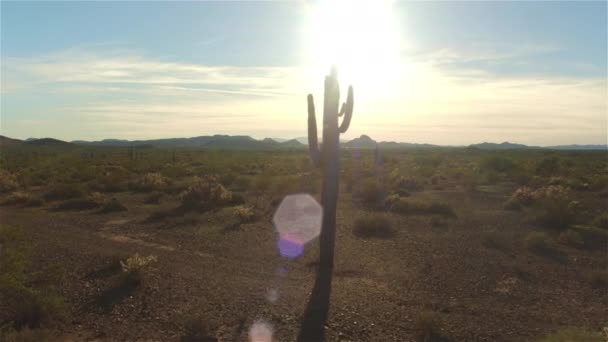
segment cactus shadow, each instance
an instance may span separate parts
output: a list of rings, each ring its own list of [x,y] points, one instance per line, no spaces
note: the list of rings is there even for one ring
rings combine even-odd
[[[303,317],[297,340],[299,342],[316,342],[325,340],[324,334],[325,326],[328,316],[332,277],[332,269],[328,267],[323,267],[318,267],[314,285]]]

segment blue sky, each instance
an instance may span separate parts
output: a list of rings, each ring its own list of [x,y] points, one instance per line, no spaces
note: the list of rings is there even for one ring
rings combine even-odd
[[[393,2],[375,5],[378,1],[362,6],[326,6],[327,1],[261,2],[2,2],[2,77],[1,134],[19,138],[50,136],[68,140],[114,138],[134,139],[200,135],[220,133],[252,135],[257,138],[305,136],[305,95],[312,91],[320,102],[323,71],[336,58],[345,82],[353,82],[357,104],[348,138],[367,133],[376,139],[447,144],[466,144],[481,141],[513,141],[540,145],[606,142],[607,2]]]

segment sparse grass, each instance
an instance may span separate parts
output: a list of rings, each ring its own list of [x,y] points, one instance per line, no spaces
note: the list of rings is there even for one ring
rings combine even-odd
[[[424,202],[402,199],[398,200],[391,206],[390,210],[397,213],[407,215],[437,215],[441,216],[445,218],[452,218],[457,216],[454,211],[447,203],[431,202]]]
[[[603,339],[602,333],[588,330],[589,329],[574,327],[565,328],[555,332],[539,340],[539,342],[593,342],[604,342],[604,337]]]
[[[46,284],[43,278],[38,275],[34,277],[26,270],[29,262],[27,252],[27,241],[19,229],[6,226],[0,226],[0,275],[0,302],[4,311],[3,316],[8,318],[8,322],[3,322],[3,326],[19,331],[24,328],[38,328],[52,321],[62,319],[67,311],[62,298],[56,294],[52,284]]]
[[[12,193],[4,200],[3,205],[19,205],[29,207],[34,207],[43,205],[44,201],[40,198],[25,192],[16,191]]]
[[[357,236],[363,238],[389,238],[393,236],[395,232],[394,231],[390,220],[385,214],[379,213],[366,213],[355,220],[353,229],[353,233]]]
[[[414,326],[414,330],[416,341],[423,342],[445,341],[444,335],[442,331],[441,323],[437,314],[429,311],[425,311],[418,314],[415,319]]]

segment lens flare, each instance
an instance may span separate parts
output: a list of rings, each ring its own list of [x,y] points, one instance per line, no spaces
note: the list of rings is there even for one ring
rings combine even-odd
[[[263,321],[256,321],[251,325],[249,332],[249,342],[273,342],[273,329],[271,325]]]

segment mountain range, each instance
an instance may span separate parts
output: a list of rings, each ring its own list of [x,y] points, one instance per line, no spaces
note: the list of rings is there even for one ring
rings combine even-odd
[[[110,146],[123,147],[131,146],[144,147],[191,147],[211,149],[244,150],[307,149],[307,137],[300,137],[292,139],[272,138],[267,138],[260,140],[255,139],[249,136],[238,135],[234,136],[228,135],[222,135],[202,136],[186,138],[176,138],[141,140],[106,139],[98,141],[91,141],[77,140],[69,142],[51,138],[29,138],[25,140],[13,139],[0,135],[0,147],[4,147],[20,145],[49,146],[74,146],[78,145],[91,146]],[[384,141],[378,142],[365,134],[348,141],[341,141],[341,145],[345,148],[356,149],[403,149],[429,149],[443,147],[467,147],[465,146],[443,146],[439,145]],[[562,150],[608,150],[608,145],[563,145],[543,147],[526,145],[507,142],[497,143],[484,142],[467,146],[471,148],[489,150],[545,149]]]

